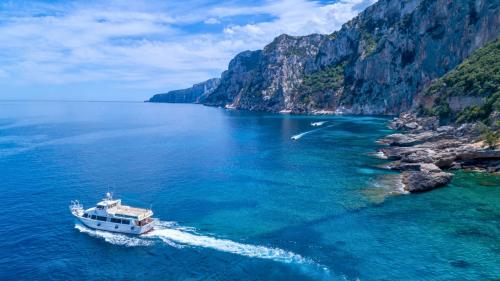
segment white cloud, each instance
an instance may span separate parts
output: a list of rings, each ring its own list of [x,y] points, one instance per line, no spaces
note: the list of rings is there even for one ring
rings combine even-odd
[[[206,24],[218,24],[222,22],[219,19],[212,17],[207,19],[203,22]]]
[[[142,89],[146,92],[172,89],[189,85],[219,75],[227,66],[230,59],[239,52],[249,49],[258,49],[263,47],[279,34],[304,35],[312,33],[331,33],[375,0],[346,0],[327,5],[304,0],[265,1],[253,6],[219,4],[215,6],[202,3],[171,4],[135,1],[126,6],[119,2],[110,1],[103,5],[96,3],[60,6],[29,6],[23,14],[14,3],[0,7],[8,12],[0,14],[0,63],[3,69],[0,73],[0,84],[42,85],[38,89],[43,89],[43,85],[70,85],[74,83],[117,83],[126,88]],[[240,24],[232,24],[243,16],[266,15],[268,19]],[[218,30],[202,30],[201,25],[210,26],[223,23],[227,24]]]

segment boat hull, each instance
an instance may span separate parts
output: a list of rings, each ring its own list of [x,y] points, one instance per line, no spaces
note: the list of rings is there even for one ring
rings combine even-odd
[[[78,220],[88,227],[93,229],[106,231],[113,232],[137,235],[143,234],[150,231],[154,229],[154,222],[148,224],[143,226],[140,226],[115,223],[107,221],[99,221],[86,218],[80,216],[76,216]]]

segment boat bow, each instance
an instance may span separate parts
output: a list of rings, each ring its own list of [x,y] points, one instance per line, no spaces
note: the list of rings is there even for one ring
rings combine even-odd
[[[80,201],[76,200],[72,200],[70,205],[69,208],[72,214],[77,217],[81,217],[82,216],[84,212],[83,205],[78,202]]]

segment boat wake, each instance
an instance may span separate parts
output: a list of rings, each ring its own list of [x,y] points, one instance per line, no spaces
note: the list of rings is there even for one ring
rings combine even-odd
[[[305,135],[314,131],[316,130],[312,130],[310,131],[309,131],[295,135],[290,138],[293,140],[297,140],[301,138]]]
[[[313,263],[313,261],[294,253],[277,248],[273,248],[240,243],[226,239],[222,239],[210,236],[201,235],[191,230],[187,230],[170,225],[172,224],[166,225],[160,222],[157,228],[144,236],[149,237],[155,237],[160,239],[170,245],[176,245],[181,247],[186,246],[190,246],[208,248],[224,252],[250,257],[266,259],[287,263]]]
[[[297,140],[308,134],[321,130],[327,128],[331,127],[334,125],[330,125],[328,126],[327,126],[320,128],[315,129],[298,134],[291,137],[292,140]]]
[[[130,247],[141,246],[152,246],[157,238],[169,246],[181,249],[185,247],[200,247],[253,258],[266,259],[285,263],[311,265],[322,269],[328,271],[326,267],[318,264],[312,260],[295,253],[278,248],[247,244],[200,234],[193,228],[179,226],[174,222],[165,222],[159,221],[152,231],[136,237],[122,234],[90,229],[85,226],[80,224],[76,224],[75,228],[82,232],[101,239],[112,244]]]

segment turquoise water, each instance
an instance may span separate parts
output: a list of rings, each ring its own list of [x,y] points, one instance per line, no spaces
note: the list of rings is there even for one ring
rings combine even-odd
[[[376,139],[390,132],[385,126],[387,119],[379,117],[321,117],[287,116],[231,111],[194,105],[88,102],[0,102],[0,248],[0,280],[427,280],[500,280],[500,178],[480,173],[458,172],[450,186],[415,196],[401,194],[397,174],[380,169],[386,162],[373,156]],[[78,224],[68,211],[69,200],[78,199],[89,208],[109,190],[129,204],[152,208],[161,222],[157,230],[144,237],[137,237],[93,231]],[[329,121],[320,127],[311,127],[310,122]]]

